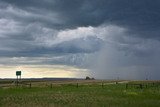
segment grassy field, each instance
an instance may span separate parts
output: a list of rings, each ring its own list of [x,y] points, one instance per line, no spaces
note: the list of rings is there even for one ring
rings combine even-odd
[[[77,88],[77,81],[75,82],[70,81],[63,84],[60,82],[53,83],[52,86],[49,84],[53,82],[40,82],[32,83],[32,87],[30,89],[28,86],[24,86],[22,85],[18,87],[13,86],[11,87],[1,87],[0,90],[0,107],[159,107],[160,105],[160,87],[149,87],[141,89],[139,88],[131,87],[127,89],[126,88],[126,83],[117,84],[110,82],[104,82],[104,86],[102,88],[101,82],[99,81],[86,82],[80,81]]]

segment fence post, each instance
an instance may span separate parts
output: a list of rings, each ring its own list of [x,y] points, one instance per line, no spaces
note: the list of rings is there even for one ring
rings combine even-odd
[[[126,89],[128,89],[128,84],[126,84]]]
[[[146,88],[148,88],[148,84],[146,84]]]
[[[78,82],[76,86],[78,89]]]
[[[31,82],[29,85],[30,89],[31,87]]]
[[[53,87],[51,82],[51,89]]]
[[[142,89],[142,84],[140,84],[140,88]]]
[[[104,83],[102,81],[102,88],[104,88]]]

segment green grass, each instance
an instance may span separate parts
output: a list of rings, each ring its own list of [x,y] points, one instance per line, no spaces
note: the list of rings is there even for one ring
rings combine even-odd
[[[88,85],[80,85],[77,89],[76,84],[67,84],[63,85],[53,85],[53,88],[47,87],[34,87],[30,88],[24,87],[1,88],[0,89],[0,107],[52,107],[159,107],[160,103],[160,87],[158,88],[150,87],[152,88],[140,89],[130,88],[126,90],[125,88],[125,84],[115,84],[105,85],[103,89],[100,85],[96,84]]]

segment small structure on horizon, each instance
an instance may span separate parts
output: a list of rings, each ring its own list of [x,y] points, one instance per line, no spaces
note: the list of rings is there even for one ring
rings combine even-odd
[[[91,79],[89,76],[86,76],[85,80],[96,80],[92,77]]]

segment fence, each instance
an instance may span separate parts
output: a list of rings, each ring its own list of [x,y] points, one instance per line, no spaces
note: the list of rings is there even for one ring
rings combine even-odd
[[[158,82],[154,82],[150,83],[127,83],[126,85],[126,89],[131,88],[138,88],[142,89],[152,87],[159,87],[160,85],[160,83]]]
[[[9,87],[7,88],[12,87],[26,87],[30,88],[35,87],[47,87],[51,88],[51,89],[57,86],[63,86],[67,85],[68,86],[72,86],[78,88],[82,87],[83,86],[98,86],[102,88],[107,88],[107,85],[116,84],[114,85],[119,84],[123,84],[124,88],[125,89],[134,88],[138,89],[142,89],[152,87],[158,87],[160,86],[160,82],[154,82],[150,83],[152,82],[146,83],[130,83],[119,81],[106,82],[100,81],[96,82],[92,81],[94,82],[90,81],[92,82],[72,82],[74,83],[70,82],[66,83],[60,82],[62,83],[58,83],[51,81],[53,82],[44,82],[43,84],[43,81],[40,85],[39,83],[41,82],[36,82],[38,83],[35,82],[31,83],[31,81],[29,82],[30,81],[24,82],[22,81],[17,83],[16,82],[12,83],[2,84],[1,82],[0,87],[0,88]],[[37,84],[39,84],[39,85],[37,86]],[[45,84],[47,85],[44,85]]]

